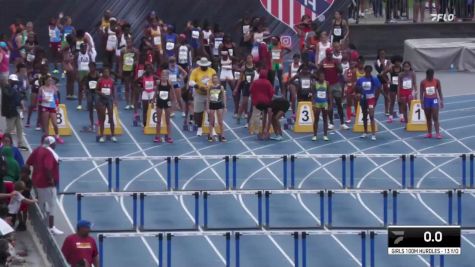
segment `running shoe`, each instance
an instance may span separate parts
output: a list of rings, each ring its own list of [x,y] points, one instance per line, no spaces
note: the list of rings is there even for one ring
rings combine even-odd
[[[388,116],[391,114],[389,112],[385,112],[385,115]]]
[[[284,138],[280,135],[278,135],[270,137],[271,140],[278,141],[282,141],[283,139]]]
[[[185,112],[182,112],[181,115],[182,118],[186,117],[186,116]]]
[[[99,143],[104,143],[105,141],[105,136],[104,138],[103,136],[99,138]]]
[[[248,123],[246,123],[244,127],[244,128],[248,128]]]
[[[340,129],[347,130],[351,128],[345,124],[342,124],[340,127]]]
[[[56,138],[56,142],[59,144],[64,144],[64,141],[61,137],[57,136]]]
[[[131,106],[129,105],[127,105],[123,108],[126,110],[130,110]]]
[[[208,136],[208,142],[213,142],[214,140],[212,136]]]
[[[237,119],[238,118],[238,114],[236,113],[234,113],[233,116],[234,119]]]
[[[197,135],[198,136],[202,136],[203,130],[202,132],[202,127],[198,127],[197,132],[196,136]]]
[[[219,141],[222,142],[227,142],[227,140],[224,136],[220,136],[222,137],[219,137]]]
[[[323,140],[325,141],[329,141],[330,140],[327,136],[323,136]]]
[[[82,111],[82,105],[78,105],[76,109],[80,111],[81,109]]]
[[[244,119],[248,119],[248,114],[246,113],[243,115]]]
[[[50,228],[49,227],[50,232],[54,235],[61,235],[65,233],[54,226]]]
[[[424,138],[432,138],[433,137],[431,133],[426,133],[428,134],[424,135]]]
[[[116,143],[118,141],[116,137],[114,136],[112,136],[111,139],[112,142]]]
[[[23,151],[28,151],[28,148],[26,146],[22,145],[17,147],[19,148],[19,149]]]
[[[166,137],[165,140],[165,142],[172,144],[174,141],[171,137]]]
[[[59,70],[57,69],[55,69],[51,72],[54,74],[60,73],[59,72]]]
[[[156,136],[153,141],[153,142],[157,143],[161,143],[162,141],[162,140],[160,136]]]
[[[351,122],[351,120],[346,120],[346,124],[350,124]]]
[[[372,141],[375,141],[376,140],[376,136],[374,135],[372,135],[371,138]]]
[[[364,133],[359,137],[363,139],[367,138],[367,134],[365,133]]]
[[[134,105],[130,105],[130,109],[135,109],[135,106]]]
[[[334,129],[334,125],[332,124],[328,124],[328,130],[333,130]]]
[[[439,133],[437,134],[436,135],[436,139],[442,139],[443,138],[441,134]]]
[[[313,136],[311,140],[313,141],[317,141],[317,136]]]
[[[387,123],[392,123],[393,121],[393,117],[391,114],[389,117],[388,115]]]
[[[37,131],[41,131],[41,127],[39,126],[38,126],[34,129]]]
[[[175,115],[175,113],[173,111],[170,115],[170,117],[174,117]]]

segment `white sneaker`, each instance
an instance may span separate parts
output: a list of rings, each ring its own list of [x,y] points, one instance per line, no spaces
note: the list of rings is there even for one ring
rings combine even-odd
[[[131,108],[130,105],[126,105],[124,108],[125,110],[129,110]]]
[[[61,235],[65,233],[63,232],[54,226],[50,228],[49,227],[50,232],[54,235]]]
[[[244,119],[248,119],[248,114],[246,112],[243,117]]]
[[[23,120],[24,119],[24,115],[23,111],[20,111],[19,114],[21,119]]]
[[[374,135],[372,135],[371,138],[372,141],[375,141],[376,140],[376,136]]]
[[[77,110],[82,110],[82,105],[78,105],[77,108]]]
[[[342,124],[340,127],[340,129],[347,130],[351,128],[345,124]]]
[[[246,123],[244,127],[244,128],[248,128],[248,123]]]
[[[36,127],[35,130],[37,131],[41,131],[42,130],[41,127]]]
[[[99,143],[104,143],[105,142],[105,138],[104,137],[100,137],[99,139]]]
[[[175,113],[173,111],[170,115],[170,117],[174,117],[175,115]]]
[[[332,124],[328,124],[328,130],[333,130],[334,129],[334,125]]]
[[[185,112],[182,112],[181,115],[182,119],[183,118],[186,116]]]
[[[238,114],[235,113],[234,115],[233,113],[233,117],[234,119],[238,118]]]
[[[112,136],[111,139],[112,142],[116,143],[118,141],[116,137],[114,136]]]
[[[364,133],[359,137],[363,139],[367,138],[367,134],[365,133]]]
[[[202,136],[203,130],[202,132],[202,127],[198,127],[197,132],[196,136],[197,135],[198,136]]]

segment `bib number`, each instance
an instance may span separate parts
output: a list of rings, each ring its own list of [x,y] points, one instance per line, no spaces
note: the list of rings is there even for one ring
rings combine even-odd
[[[219,99],[219,92],[215,93],[217,92],[214,92],[210,94],[210,100],[214,102],[217,102]]]
[[[166,50],[170,50],[169,51],[174,49],[175,44],[171,42],[167,42],[166,45]]]
[[[340,28],[334,28],[334,35],[337,36],[341,36],[342,34],[342,29]]]
[[[365,90],[371,90],[371,82],[365,81],[367,82],[362,82],[362,88]]]
[[[160,91],[159,95],[160,99],[165,100],[169,99],[168,98],[169,92],[167,91]]]
[[[111,89],[109,88],[102,88],[101,90],[102,94],[107,95],[105,96],[109,96],[111,93]]]
[[[252,76],[250,75],[246,75],[246,80],[249,84],[250,83],[252,82]]]
[[[398,85],[399,80],[398,76],[393,76],[392,79],[392,84],[394,85]]]
[[[310,80],[308,79],[302,79],[301,84],[302,82],[302,88],[305,89],[309,89],[310,87]]]
[[[280,50],[274,50],[276,51],[272,51],[272,59],[275,60],[280,60],[281,52]]]
[[[170,73],[169,78],[172,83],[176,83],[177,81],[177,75],[175,74],[171,74]]]
[[[234,72],[234,77],[236,80],[240,79],[240,72]]]
[[[326,99],[326,91],[318,91],[317,94],[317,98],[324,99]]]
[[[131,55],[124,57],[124,65],[131,66],[134,64],[134,60],[133,56],[129,56]]]
[[[199,31],[194,30],[193,32],[192,30],[192,38],[194,39],[198,39],[199,37]]]
[[[88,83],[90,91],[91,90],[95,90],[97,87],[97,81],[89,81]]]
[[[403,89],[412,89],[412,80],[403,80]]]
[[[117,36],[115,35],[109,35],[108,38],[106,46],[106,48],[109,52],[110,51],[114,50],[117,46]]]
[[[154,45],[159,46],[161,45],[161,37],[159,36],[155,36],[153,39]]]
[[[154,89],[154,82],[152,81],[145,81],[145,90],[149,91]]]
[[[51,30],[50,28],[49,32],[49,36],[51,39],[55,39],[56,37],[56,31],[55,30]]]
[[[46,92],[44,92],[44,97],[45,101],[49,103],[49,102],[53,102],[54,98],[54,93]]]
[[[426,93],[427,95],[431,95],[435,94],[435,87],[433,86],[429,87],[426,88]]]

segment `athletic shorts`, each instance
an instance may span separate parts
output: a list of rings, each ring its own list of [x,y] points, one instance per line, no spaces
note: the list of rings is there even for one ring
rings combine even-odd
[[[84,77],[86,77],[88,75],[88,71],[78,71],[79,82],[80,81],[82,81]]]
[[[193,97],[194,109],[194,113],[201,113],[205,111],[206,100],[206,96],[195,93]]]
[[[328,104],[327,102],[317,103],[319,102],[313,104],[314,109],[315,108],[320,109],[326,109],[324,110],[328,109]]]
[[[362,99],[360,102],[360,106],[362,107],[366,107],[366,105],[368,109],[373,108],[373,110],[376,104],[376,98],[372,98],[370,99]]]
[[[122,78],[123,82],[124,80],[129,81],[132,79],[134,74],[133,71],[123,71],[122,74]]]
[[[221,102],[210,102],[209,105],[209,109],[212,110],[219,110],[224,108],[224,104]]]
[[[60,52],[61,50],[61,42],[50,42],[49,46],[51,49],[51,51],[56,52]]]
[[[439,106],[439,102],[438,98],[429,98],[425,97],[424,100],[424,108],[438,108]]]
[[[248,84],[242,84],[241,87],[241,93],[243,97],[249,97],[250,95],[250,85]]]
[[[396,85],[391,84],[389,88],[389,91],[393,93],[396,93],[398,88],[398,86]]]
[[[86,92],[87,103],[88,107],[92,107],[91,108],[96,106],[98,96],[95,90],[88,90],[87,94]]]
[[[150,92],[148,92],[144,90],[142,92],[141,100],[143,101],[152,100],[154,98],[155,94],[155,92],[154,91]]]
[[[52,214],[53,213],[56,206],[56,187],[47,187],[45,188],[39,188],[35,189],[37,190],[38,203],[41,209],[46,213]]]
[[[285,113],[289,110],[290,104],[290,102],[288,101],[284,102],[273,102],[271,105],[272,111],[274,115],[280,111],[282,111],[284,113]]]
[[[230,69],[222,69],[220,73],[220,79],[221,81],[230,80],[234,80],[234,78],[233,71]]]
[[[99,103],[105,107],[107,109],[111,109],[113,105],[113,103],[111,102],[113,102],[111,97],[106,97],[100,96],[98,99],[97,103]]]
[[[340,83],[336,83],[332,85],[330,85],[330,91],[333,97],[340,98],[343,96],[342,91],[342,87]]]
[[[171,101],[167,100],[163,100],[159,98],[158,97],[156,102],[157,108],[162,109],[166,109],[171,107]]]
[[[262,111],[266,111],[269,107],[270,109],[270,105],[266,103],[259,103],[255,106],[258,110]]]
[[[410,96],[411,96],[413,91],[412,89],[410,90],[404,89],[400,89],[399,92],[399,97],[402,98],[406,98],[406,102]]]
[[[45,107],[41,107],[41,111],[43,112],[47,112],[52,114],[56,113],[56,109],[55,108]]]

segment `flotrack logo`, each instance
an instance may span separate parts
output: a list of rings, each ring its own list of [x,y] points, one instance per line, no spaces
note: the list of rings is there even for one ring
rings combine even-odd
[[[455,15],[453,14],[431,14],[432,20],[433,22],[437,21],[452,22],[455,20]]]

